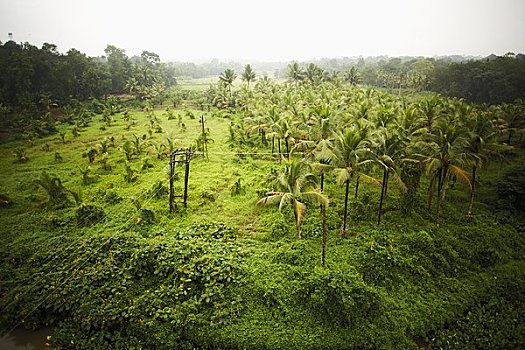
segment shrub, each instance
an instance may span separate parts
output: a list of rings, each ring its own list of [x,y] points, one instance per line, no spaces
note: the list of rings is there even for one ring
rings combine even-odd
[[[46,191],[48,198],[47,204],[54,208],[62,208],[72,204],[68,197],[68,193],[67,189],[63,186],[61,181],[57,176],[50,175],[46,172],[42,172],[39,179],[35,180],[36,184]]]
[[[104,198],[105,202],[111,205],[117,204],[121,202],[122,201],[122,197],[115,191],[107,191],[104,196]]]
[[[96,224],[101,222],[106,216],[106,215],[103,209],[98,207],[94,205],[82,205],[77,209],[76,213],[76,217],[77,225],[82,226],[86,226]]]
[[[511,205],[511,208],[520,211],[525,210],[525,162],[521,161],[506,171],[501,177],[497,183],[496,191],[499,197]]]

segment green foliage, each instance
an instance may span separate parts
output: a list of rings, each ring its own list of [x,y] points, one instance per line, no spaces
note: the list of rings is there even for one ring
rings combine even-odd
[[[525,164],[521,161],[518,162],[502,174],[496,185],[496,191],[500,199],[509,204],[512,209],[519,211],[525,210]]]
[[[25,163],[29,161],[29,158],[24,148],[16,148],[13,154],[14,154],[15,158],[15,163]]]
[[[364,322],[373,322],[375,318],[379,316],[381,312],[383,302],[379,293],[376,289],[365,284],[356,271],[344,272],[331,269],[320,268],[316,268],[312,274],[308,276],[303,286],[303,290],[298,290],[298,295],[304,295],[306,298],[306,302],[310,304],[308,308],[312,312],[313,316],[318,317],[324,322],[329,324],[334,323],[343,328],[350,328]]]
[[[21,299],[11,294],[2,299],[3,312],[2,320],[19,317],[17,308],[25,302],[33,299],[37,310],[26,322],[35,326],[63,319],[53,336],[53,345],[57,347],[94,348],[128,348],[132,346],[162,349],[184,348],[192,344],[191,336],[196,328],[205,327],[211,330],[228,323],[235,312],[239,299],[233,292],[240,285],[242,276],[242,254],[239,246],[227,238],[228,229],[219,226],[203,232],[198,227],[188,231],[162,232],[179,238],[145,240],[134,235],[126,234],[97,235],[82,241],[83,249],[79,252],[72,248],[64,249],[67,244],[57,246],[46,252],[37,253],[42,270],[38,278],[41,283],[27,289],[19,290]],[[70,256],[75,251],[76,260],[70,260]],[[40,305],[36,304],[48,295]]]
[[[99,180],[99,176],[96,174],[92,175],[92,170],[90,166],[87,166],[82,169],[80,169],[80,171],[82,175],[82,183],[85,185],[91,184],[96,182]]]
[[[13,203],[12,199],[6,194],[2,193],[0,193],[0,208],[6,207],[12,205]]]
[[[106,215],[103,209],[98,207],[94,205],[81,205],[76,212],[76,217],[77,225],[82,226],[88,226],[102,222],[106,216]]]
[[[180,90],[181,107],[173,110],[174,116],[202,113],[189,106],[207,109],[207,124],[213,131],[216,142],[209,144],[211,159],[192,158],[187,206],[168,215],[165,154],[189,144],[202,132],[198,120],[184,115],[186,133],[180,133],[183,123],[155,116],[167,106],[153,107],[167,96],[153,84],[136,92],[143,101],[95,101],[84,104],[73,101],[63,123],[57,118],[56,129],[69,133],[76,127],[83,132],[66,144],[55,137],[36,138],[46,130],[48,114],[24,135],[0,145],[6,156],[25,143],[31,152],[31,164],[13,166],[8,156],[1,160],[4,173],[2,188],[14,201],[0,217],[0,328],[8,329],[24,318],[25,327],[53,326],[53,343],[58,348],[336,349],[414,349],[418,346],[467,348],[498,347],[518,348],[523,342],[521,335],[524,238],[520,212],[508,210],[501,197],[499,212],[493,212],[498,182],[502,179],[503,188],[519,189],[519,171],[506,178],[507,166],[478,168],[476,215],[467,223],[464,214],[470,191],[455,182],[485,157],[472,151],[472,142],[459,143],[441,160],[462,159],[465,172],[449,172],[443,187],[448,191],[439,228],[433,222],[434,212],[421,205],[434,176],[422,172],[422,162],[438,149],[435,138],[461,130],[462,140],[480,142],[476,116],[483,115],[491,133],[516,145],[521,127],[508,118],[511,108],[476,106],[437,96],[416,95],[399,98],[382,90],[356,88],[342,81],[343,77],[315,64],[300,68],[301,81],[278,84],[262,77],[252,86],[231,87],[232,95],[224,85],[205,92]],[[74,189],[82,184],[78,168],[99,179],[84,188],[87,206],[78,192],[62,189],[73,208],[49,205],[45,210],[33,210],[40,193],[27,181],[49,166]],[[362,131],[363,147],[340,155],[352,160],[345,165],[350,181],[348,208],[350,237],[338,237],[346,195],[330,168],[338,165],[323,158],[337,140],[334,129]],[[327,229],[325,264],[321,267],[322,218],[316,198],[327,204],[319,194],[331,197],[326,209]],[[276,207],[261,211],[254,203],[270,194],[282,200],[282,214]],[[88,169],[79,154],[88,145],[98,151],[97,168]],[[384,222],[379,226],[373,222],[382,191],[385,195]],[[63,163],[49,163],[53,155],[40,148],[47,142],[64,157]],[[154,69],[156,57],[147,53],[140,64],[146,73]],[[294,211],[300,215],[303,240],[294,240]],[[175,195],[181,195],[183,166],[176,164]],[[390,182],[383,180],[385,191],[374,185],[385,168],[389,168]],[[384,86],[398,86],[392,75],[382,77]],[[358,66],[364,84],[371,77],[366,67]],[[141,171],[144,181],[137,178],[145,156],[152,167]],[[127,107],[130,111],[124,119],[110,117]],[[384,71],[398,67],[388,60],[380,64]],[[157,126],[166,131],[167,139],[154,136]],[[99,130],[110,121],[112,135]],[[324,173],[322,193],[315,178]],[[125,123],[134,121],[134,132],[127,131]],[[233,227],[212,223],[220,218]],[[289,205],[292,194],[301,204]],[[280,156],[290,154],[292,165]],[[116,143],[123,152],[111,152]],[[408,190],[396,185],[400,178]],[[214,101],[224,109],[212,107]]]
[[[241,182],[241,178],[239,177],[230,187],[230,192],[231,196],[235,196],[243,194],[246,192],[244,187],[242,186]]]
[[[132,183],[137,181],[139,175],[137,174],[137,170],[133,169],[130,164],[126,161],[125,165],[125,169],[126,173],[124,174],[124,178],[128,183]]]
[[[216,198],[216,197],[214,193],[211,189],[206,189],[202,191],[201,190],[200,197],[203,199],[207,201],[214,202]]]
[[[148,192],[149,195],[154,197],[156,198],[160,198],[164,197],[169,194],[169,188],[161,181],[157,181],[151,188]]]
[[[46,172],[42,172],[39,178],[35,182],[38,186],[45,190],[48,197],[47,204],[49,206],[52,208],[62,208],[70,205],[71,203],[68,197],[68,192],[62,184],[62,182],[57,176],[51,175]]]
[[[123,199],[117,192],[113,190],[110,190],[106,192],[104,196],[104,200],[107,204],[112,205],[114,205],[120,203]]]

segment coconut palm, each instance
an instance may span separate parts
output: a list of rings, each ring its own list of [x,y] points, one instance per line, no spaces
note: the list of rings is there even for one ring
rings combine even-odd
[[[256,73],[253,70],[250,64],[246,64],[244,68],[244,72],[242,74],[242,80],[247,82],[249,88],[250,82],[254,81],[256,77]]]
[[[359,75],[356,67],[354,66],[352,66],[350,70],[344,73],[344,77],[345,81],[349,83],[350,85],[354,86],[358,85],[361,81],[361,77]]]
[[[430,135],[430,142],[425,142],[424,146],[425,152],[421,155],[426,171],[431,177],[431,182],[429,188],[429,199],[428,204],[430,208],[434,193],[437,185],[437,202],[436,221],[439,225],[442,206],[450,179],[453,175],[459,180],[467,184],[471,190],[472,186],[472,177],[462,168],[468,164],[469,155],[467,151],[468,147],[468,141],[466,129],[459,125],[459,122],[453,122],[440,120],[434,124],[434,133]]]
[[[293,211],[296,229],[298,238],[301,239],[301,223],[306,210],[306,202],[314,202],[326,206],[328,205],[328,198],[317,189],[317,178],[311,171],[310,165],[299,158],[287,160],[282,171],[278,174],[277,179],[278,191],[267,192],[267,196],[258,201],[256,205],[279,205],[279,210],[282,210],[285,206],[290,205]]]
[[[227,89],[229,91],[230,99],[232,99],[232,88],[233,82],[236,78],[237,76],[233,70],[231,69],[226,69],[219,77],[220,80],[224,85]]]
[[[484,166],[490,157],[500,156],[502,151],[509,147],[497,142],[498,131],[494,126],[489,114],[478,111],[471,114],[469,118],[465,118],[466,124],[468,131],[467,152],[470,157],[470,161],[472,168],[471,191],[468,210],[467,211],[467,218],[471,219],[476,186],[476,176],[477,170]]]
[[[309,63],[305,71],[305,76],[308,81],[313,85],[319,84],[320,82],[324,80],[325,74],[324,70],[319,67],[313,63]]]
[[[335,134],[331,149],[329,153],[322,157],[328,163],[334,168],[336,173],[337,183],[345,186],[345,197],[343,219],[343,223],[341,229],[341,235],[346,235],[348,202],[350,179],[355,176],[365,178],[373,182],[377,180],[359,171],[361,168],[372,161],[373,155],[370,150],[370,143],[367,138],[368,130],[365,128],[360,129],[353,127]]]
[[[377,224],[380,224],[383,204],[387,194],[389,178],[391,174],[402,191],[406,191],[406,187],[400,178],[397,172],[397,167],[401,161],[405,158],[405,153],[404,153],[406,145],[403,138],[392,128],[381,127],[374,132],[373,139],[374,148],[376,155],[375,163],[381,167],[383,171],[383,178],[381,184],[381,193],[378,211]]]
[[[427,128],[428,132],[432,132],[434,125],[439,118],[442,107],[443,107],[443,102],[436,94],[431,97],[426,99],[419,104],[420,120],[421,126]]]
[[[289,80],[296,84],[304,80],[304,73],[303,71],[297,62],[294,62],[288,65],[288,71],[287,76]]]

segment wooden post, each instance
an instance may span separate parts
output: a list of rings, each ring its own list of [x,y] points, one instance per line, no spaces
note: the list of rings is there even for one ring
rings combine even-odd
[[[188,187],[189,173],[190,167],[191,149],[187,148],[186,152],[185,165],[184,189],[183,201],[185,209],[187,207]]]
[[[174,179],[173,181],[175,166],[175,155],[171,153],[170,158],[170,173],[169,182],[170,186],[169,201],[169,209],[170,213],[173,213],[176,208],[175,201],[174,202],[175,197],[174,190]]]
[[[208,159],[207,142],[205,128],[205,124],[204,117],[202,114],[201,118],[202,132],[202,137],[203,147],[202,152],[203,150],[203,156],[205,156],[207,160]]]

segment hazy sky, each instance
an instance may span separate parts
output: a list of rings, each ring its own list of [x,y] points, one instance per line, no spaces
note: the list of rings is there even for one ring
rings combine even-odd
[[[263,60],[303,60],[326,57],[387,55],[391,56],[410,55],[432,56],[454,54],[481,55],[525,52],[525,0],[302,0],[165,0],[0,0],[0,41],[6,42],[11,31],[16,42],[29,42],[40,47],[43,42],[55,43],[62,53],[73,47],[91,56],[101,56],[108,43],[124,49],[129,56],[148,50],[159,54],[163,61],[218,58],[256,59]]]

